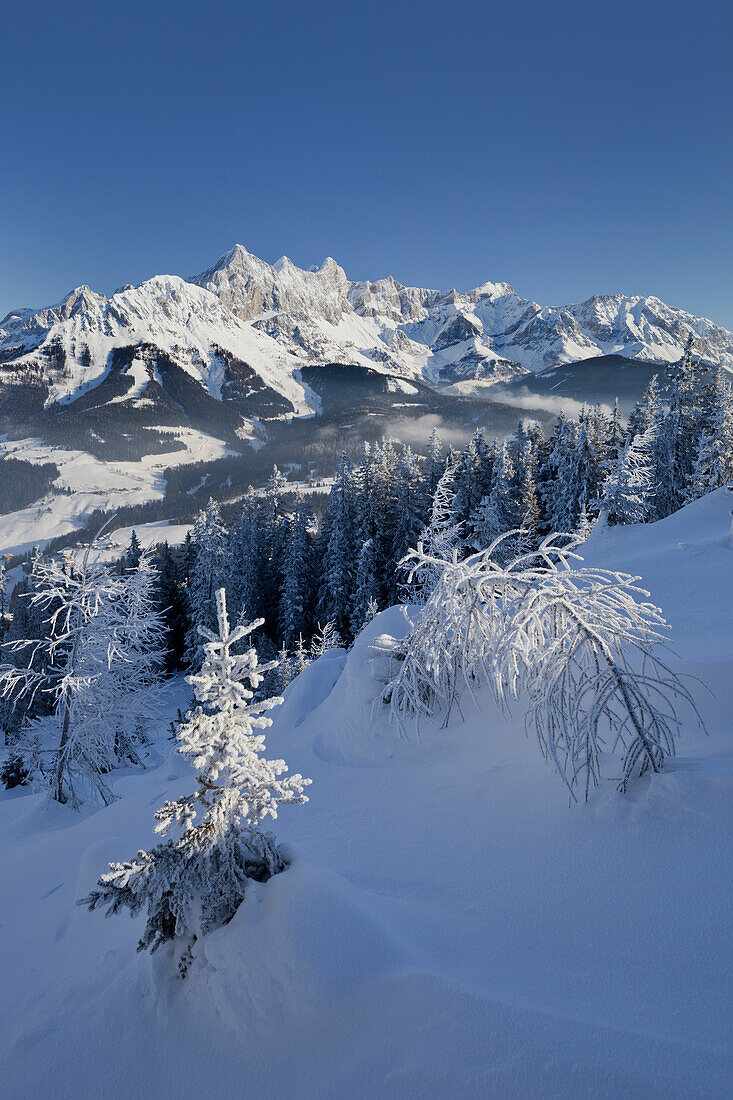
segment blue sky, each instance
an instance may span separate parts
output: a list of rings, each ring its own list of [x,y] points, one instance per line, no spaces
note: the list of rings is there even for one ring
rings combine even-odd
[[[732,18],[728,3],[459,2],[443,3],[220,2],[29,3],[4,6],[0,43],[3,102],[0,121],[0,317],[13,306],[49,304],[83,281],[104,292],[158,273],[195,274],[237,242],[271,262],[283,254],[305,267],[333,254],[353,279],[392,274],[404,283],[466,289],[489,279],[507,281],[542,304],[580,300],[597,291],[653,294],[733,328],[733,135]]]

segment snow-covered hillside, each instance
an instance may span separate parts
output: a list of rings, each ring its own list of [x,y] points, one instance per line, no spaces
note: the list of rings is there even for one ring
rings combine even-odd
[[[1,380],[9,384],[18,373],[40,371],[48,387],[48,403],[71,401],[99,383],[106,374],[113,349],[148,344],[166,353],[214,398],[220,400],[226,379],[227,354],[254,369],[261,381],[289,400],[298,412],[311,412],[302,388],[293,378],[294,363],[286,351],[276,345],[268,336],[239,321],[215,296],[175,276],[158,276],[135,287],[125,287],[108,299],[84,286],[73,291],[57,306],[34,313],[26,310],[10,315],[0,325],[0,345],[13,366],[2,371]],[[131,380],[124,400],[140,402],[150,381],[161,381],[144,361],[134,360],[127,372]]]
[[[59,536],[71,533],[83,527],[91,513],[97,510],[113,512],[120,508],[164,499],[166,489],[164,470],[171,466],[222,458],[231,453],[224,442],[191,429],[160,429],[161,433],[183,448],[149,456],[138,462],[104,462],[85,452],[47,446],[39,439],[0,440],[0,456],[9,455],[34,463],[55,462],[61,473],[46,495],[26,508],[0,516],[0,554],[22,554]]]
[[[521,714],[503,718],[485,693],[444,728],[424,722],[419,737],[400,738],[379,701],[385,669],[374,644],[380,635],[399,636],[406,628],[401,609],[386,610],[365,629],[349,655],[329,651],[292,683],[267,735],[268,750],[313,780],[308,806],[282,810],[275,829],[292,847],[292,866],[263,885],[254,884],[232,922],[204,939],[203,963],[182,983],[166,976],[163,957],[134,954],[143,919],[103,918],[74,907],[110,859],[125,858],[152,842],[152,808],[192,788],[192,771],[169,753],[164,727],[157,731],[149,770],[112,776],[117,802],[81,816],[19,789],[0,796],[0,878],[3,883],[3,967],[0,1060],[3,1087],[11,1097],[165,1096],[197,1086],[218,1097],[611,1097],[725,1097],[733,1080],[730,838],[733,831],[733,642],[726,611],[733,586],[732,494],[720,489],[656,524],[598,531],[584,548],[589,563],[639,574],[672,623],[680,671],[698,674],[710,690],[694,688],[710,734],[686,728],[675,758],[661,774],[635,781],[625,797],[608,784],[571,810],[561,784],[522,730]],[[171,714],[186,694],[177,687],[170,696]]]

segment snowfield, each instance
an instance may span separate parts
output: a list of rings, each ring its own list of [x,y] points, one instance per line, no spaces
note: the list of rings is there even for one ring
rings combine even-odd
[[[166,492],[165,469],[174,466],[216,460],[234,453],[223,441],[191,428],[156,427],[154,431],[170,434],[171,438],[184,444],[184,449],[146,456],[140,461],[102,461],[89,453],[48,446],[38,439],[0,440],[0,456],[9,455],[34,463],[55,462],[61,473],[54,485],[58,490],[70,490],[71,494],[51,492],[27,508],[0,516],[0,554],[21,554],[36,545],[43,546],[52,539],[83,527],[88,516],[98,508],[113,512],[118,508],[163,499]]]
[[[678,669],[702,678],[694,690],[710,735],[689,727],[666,771],[634,782],[624,797],[610,782],[570,809],[564,787],[523,731],[521,712],[506,720],[484,692],[443,730],[438,720],[399,736],[380,700],[387,669],[378,638],[400,636],[408,625],[402,608],[392,608],[373,619],[350,652],[330,650],[292,683],[267,735],[268,753],[313,780],[308,805],[282,809],[274,832],[291,847],[292,866],[265,884],[254,884],[232,922],[201,941],[202,955],[184,982],[171,978],[165,947],[153,957],[134,953],[144,919],[104,918],[75,907],[110,861],[153,843],[153,809],[192,788],[193,771],[171,751],[165,727],[154,732],[148,771],[121,771],[113,780],[117,802],[80,815],[20,789],[0,795],[0,875],[3,883],[0,1081],[13,1098],[156,1097],[195,1092],[225,1098],[726,1097],[733,1086],[733,964],[730,856],[733,827],[733,677],[731,493],[720,489],[656,524],[596,531],[584,548],[588,564],[637,573],[672,623]],[[170,714],[189,697],[186,686],[176,681],[169,693]]]

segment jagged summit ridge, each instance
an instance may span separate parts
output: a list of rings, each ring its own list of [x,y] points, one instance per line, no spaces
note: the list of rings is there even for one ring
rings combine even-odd
[[[563,306],[543,306],[522,297],[506,282],[487,282],[466,293],[405,286],[390,276],[373,281],[349,281],[343,269],[330,257],[319,267],[302,270],[285,257],[271,266],[237,244],[210,269],[191,280],[217,294],[236,315],[291,346],[292,353],[320,361],[344,361],[376,364],[438,384],[465,378],[502,380],[511,375],[605,354],[622,354],[631,358],[667,362],[677,360],[691,331],[695,334],[705,357],[733,369],[733,335],[710,321],[669,306],[652,296],[595,295],[582,303]]]
[[[29,370],[48,386],[48,402],[70,401],[105,378],[114,349],[147,345],[166,355],[216,399],[220,399],[229,363],[236,362],[259,379],[258,384],[279,395],[296,415],[313,410],[297,374],[304,365],[345,363],[417,380],[439,389],[458,385],[463,392],[562,364],[611,354],[660,363],[678,360],[691,332],[704,359],[733,369],[733,334],[710,321],[669,306],[653,296],[595,295],[580,304],[543,306],[522,297],[506,282],[487,282],[467,292],[404,286],[391,275],[374,281],[352,281],[332,257],[305,271],[285,256],[271,265],[238,244],[200,275],[184,280],[176,276],[157,275],[136,287],[125,286],[108,298],[82,284],[52,307],[15,310],[0,323],[0,383],[13,383]]]

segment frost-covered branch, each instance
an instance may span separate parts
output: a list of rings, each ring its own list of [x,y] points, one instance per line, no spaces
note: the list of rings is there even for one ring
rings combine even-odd
[[[501,542],[516,533],[510,532],[484,550],[462,561],[445,563],[433,591],[397,655],[399,666],[387,692],[392,715],[404,732],[407,718],[443,714],[445,722],[465,692],[472,696],[477,685],[489,685],[502,707],[523,696],[528,700],[527,722],[574,798],[579,788],[586,794],[601,777],[601,753],[609,751],[620,758],[619,788],[624,791],[632,776],[662,769],[665,759],[673,754],[681,725],[677,707],[684,702],[701,721],[689,689],[659,656],[667,645],[668,627],[661,611],[646,599],[649,594],[637,584],[639,579],[624,573],[586,567],[574,551],[580,540],[568,535],[548,535],[537,550],[501,565]],[[404,560],[410,573],[437,569],[438,561],[420,546]]]

